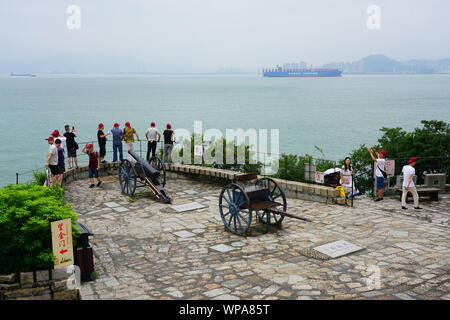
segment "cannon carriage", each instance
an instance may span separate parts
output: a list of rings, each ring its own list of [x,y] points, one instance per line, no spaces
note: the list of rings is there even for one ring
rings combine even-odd
[[[227,230],[238,235],[244,235],[250,228],[254,212],[256,219],[266,227],[266,231],[270,227],[282,228],[282,222],[286,216],[301,220],[311,222],[308,219],[287,213],[287,202],[285,192],[275,180],[268,177],[258,178],[256,174],[243,174],[235,177],[231,183],[222,188],[219,198],[219,210],[221,218]],[[255,183],[245,185],[244,182],[255,180]]]
[[[164,187],[166,183],[166,172],[163,164],[159,158],[153,157],[149,162],[142,160],[134,151],[127,151],[136,162],[125,159],[121,162],[118,173],[119,177],[120,186],[123,193],[129,196],[133,196],[137,188],[142,187],[148,187],[150,190],[157,198],[165,203],[171,203],[171,198],[167,196],[164,190]]]

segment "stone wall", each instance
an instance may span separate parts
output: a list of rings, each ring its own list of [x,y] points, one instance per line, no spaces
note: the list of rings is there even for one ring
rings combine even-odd
[[[0,275],[0,300],[80,300],[81,298],[78,289],[68,289],[67,282],[71,274],[66,272],[65,268],[62,269],[48,270],[7,274]]]
[[[191,179],[220,185],[224,185],[228,183],[236,177],[243,174],[239,172],[199,166],[178,164],[166,164],[167,179]],[[343,204],[346,200],[339,197],[339,191],[332,187],[318,185],[279,179],[273,179],[278,182],[288,197],[319,202],[332,204],[337,203]],[[71,181],[88,177],[88,170],[87,166],[82,166],[77,169],[72,169],[64,174],[65,184]],[[99,176],[112,175],[117,175],[120,162],[103,164],[99,172]],[[261,178],[264,176],[258,176]]]

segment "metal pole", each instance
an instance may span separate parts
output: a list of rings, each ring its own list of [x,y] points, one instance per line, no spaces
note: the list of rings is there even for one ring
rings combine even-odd
[[[351,182],[352,180],[351,187],[351,207],[353,207],[354,189],[354,181],[353,183],[354,178],[353,174],[353,170],[352,169]]]
[[[16,173],[16,184],[19,184],[19,173]]]

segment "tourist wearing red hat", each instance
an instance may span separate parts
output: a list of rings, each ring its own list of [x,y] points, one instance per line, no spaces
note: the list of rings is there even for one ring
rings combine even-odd
[[[403,176],[402,193],[401,203],[403,211],[407,209],[406,204],[407,193],[409,192],[413,195],[414,203],[414,209],[423,209],[419,207],[419,198],[413,178],[415,174],[415,170],[414,166],[416,165],[417,159],[416,157],[411,157],[408,161],[408,165],[403,166],[402,171]]]
[[[119,151],[119,158],[121,162],[123,159],[123,151],[122,144],[123,136],[123,132],[119,127],[121,126],[117,123],[114,123],[113,128],[111,131],[111,133],[113,137],[113,162],[117,162],[117,154]]]
[[[100,152],[99,154],[100,156],[100,161],[101,163],[105,163],[106,162],[104,159],[104,158],[106,154],[106,143],[107,139],[106,137],[111,134],[109,133],[106,134],[103,132],[104,126],[103,122],[98,125],[98,130],[97,135]]]
[[[155,122],[150,122],[150,126],[145,134],[148,144],[147,154],[146,158],[148,162],[150,159],[150,153],[154,158],[156,154],[157,143],[161,140],[160,139],[161,136],[158,130],[155,126]]]
[[[60,135],[59,131],[55,129],[52,133],[51,135],[56,141],[56,139],[60,139],[61,141],[61,147],[64,148],[66,144],[66,137]]]
[[[95,177],[97,180],[97,184],[98,188],[100,186],[102,182],[99,178],[99,175],[98,170],[100,167],[100,157],[99,153],[94,150],[94,148],[93,144],[86,144],[83,149],[82,152],[87,154],[89,158],[89,162],[88,166],[89,172],[89,176],[91,184],[90,184],[89,188],[93,188],[95,185]]]
[[[135,140],[134,141],[134,136],[136,136],[136,140],[139,140],[139,138],[135,129],[130,126],[132,125],[128,122],[126,122],[125,125],[125,127],[123,131],[123,139],[125,142],[127,149],[126,151],[134,151],[134,147],[133,144]],[[132,155],[128,155],[128,159],[131,161],[135,161],[134,160],[131,156]]]
[[[374,148],[368,148],[371,157],[374,162],[375,166],[376,185],[377,193],[377,199],[374,201],[382,201],[384,196],[384,180],[386,176],[385,167],[385,159],[387,156],[387,152],[384,150],[378,151]],[[377,156],[377,159],[373,154],[374,152]]]
[[[166,127],[166,131],[165,129],[163,133],[164,139],[164,147],[163,158],[163,162],[166,163],[166,157],[168,157],[168,163],[173,161],[172,160],[172,156],[173,144],[175,141],[175,136],[174,132],[171,128],[171,124],[167,124]]]
[[[55,138],[52,135],[45,139],[48,141],[49,147],[46,161],[45,166],[49,168],[52,175],[52,185],[57,184],[59,179],[58,156],[58,150],[54,143]]]

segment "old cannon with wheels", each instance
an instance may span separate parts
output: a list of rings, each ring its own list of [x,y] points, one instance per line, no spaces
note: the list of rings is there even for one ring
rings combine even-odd
[[[231,183],[222,188],[219,198],[219,210],[221,218],[227,230],[238,235],[244,235],[249,229],[252,222],[253,212],[255,212],[255,216],[267,229],[271,226],[281,228],[281,223],[286,216],[310,222],[308,219],[287,213],[287,203],[284,191],[276,181],[268,177],[258,179],[257,174],[244,174],[236,176]],[[245,186],[242,182],[256,180],[253,185]]]
[[[148,162],[142,159],[133,151],[127,151],[136,162],[131,161],[126,159],[121,162],[118,175],[121,189],[123,193],[129,196],[134,195],[137,187],[148,187],[150,190],[157,198],[165,203],[171,203],[171,198],[166,195],[164,188],[166,181],[166,176],[164,167],[160,159],[154,157]]]

